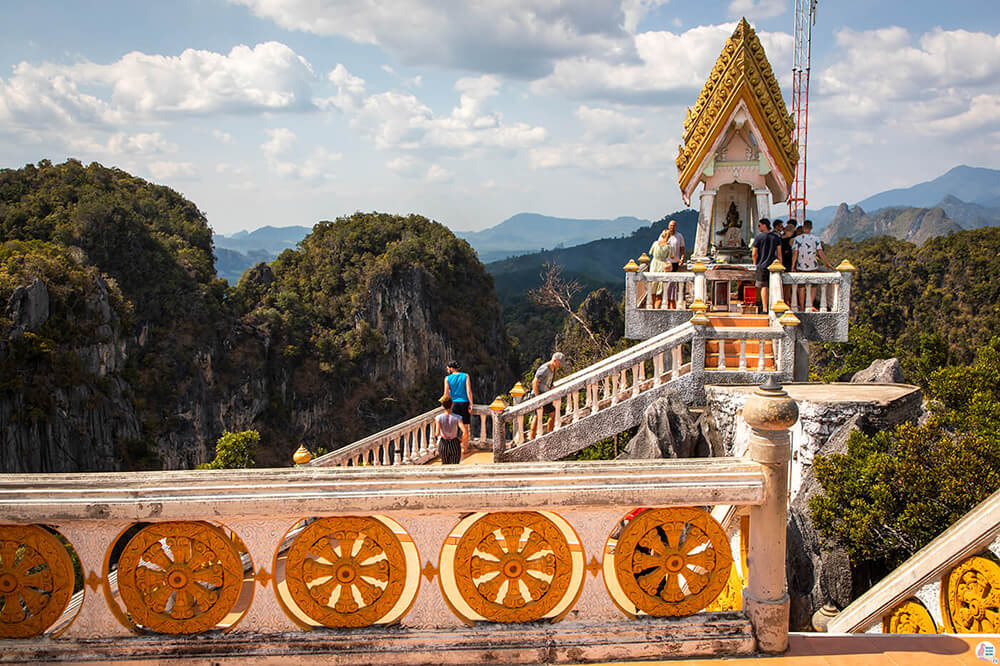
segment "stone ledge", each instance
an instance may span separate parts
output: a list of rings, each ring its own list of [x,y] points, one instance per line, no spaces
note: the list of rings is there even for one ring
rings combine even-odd
[[[563,663],[748,655],[754,654],[755,644],[749,620],[744,612],[704,613],[676,620],[649,618],[611,622],[566,621],[553,624],[498,625],[486,623],[460,630],[413,630],[402,627],[267,634],[232,633],[190,637],[148,636],[125,639],[20,641],[5,641],[0,663],[54,663],[183,661],[187,663],[348,664],[368,663],[400,665],[494,663],[516,664]]]

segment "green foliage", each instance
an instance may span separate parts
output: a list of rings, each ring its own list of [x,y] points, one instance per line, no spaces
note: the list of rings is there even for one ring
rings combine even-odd
[[[1000,338],[994,338],[980,350],[973,366],[939,368],[930,374],[928,394],[942,405],[923,425],[908,424],[869,435],[856,431],[849,440],[847,454],[816,458],[813,469],[825,494],[815,496],[810,503],[812,519],[822,536],[846,547],[855,565],[867,564],[886,572],[906,559],[1000,487]],[[927,364],[940,360],[940,343],[934,340],[926,340]]]
[[[255,454],[260,440],[260,436],[257,430],[248,430],[235,433],[225,430],[217,442],[215,458],[211,462],[199,464],[197,469],[239,469],[253,467]]]
[[[847,346],[835,344],[813,344],[813,359],[818,373],[826,379],[847,377],[866,358],[899,357],[908,381],[925,384],[936,369],[949,363],[959,365],[971,363],[977,349],[987,343],[1000,329],[1000,249],[1000,228],[983,228],[934,238],[919,246],[885,236],[858,242],[842,240],[829,248],[828,255],[834,265],[846,257],[859,268],[852,286],[851,323],[853,339]],[[858,354],[850,355],[852,345],[858,345]],[[876,356],[871,356],[876,345],[883,347]],[[868,329],[854,333],[859,326]]]

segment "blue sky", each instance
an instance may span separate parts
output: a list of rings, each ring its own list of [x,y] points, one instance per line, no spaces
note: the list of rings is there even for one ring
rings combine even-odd
[[[757,29],[789,100],[793,0],[592,0],[564,3],[553,0],[454,2],[423,0],[173,0],[169,2],[35,1],[5,3],[0,41],[0,168],[69,157],[116,166],[179,190],[202,207],[215,231],[226,233],[268,225],[305,225],[362,210],[423,214],[456,229],[482,229],[524,210],[565,217],[661,216],[681,207],[674,163],[685,108],[693,103],[735,20],[745,15]],[[814,36],[809,157],[811,206],[857,201],[875,192],[932,178],[959,164],[1000,168],[1000,15],[994,2],[878,2],[820,0]]]

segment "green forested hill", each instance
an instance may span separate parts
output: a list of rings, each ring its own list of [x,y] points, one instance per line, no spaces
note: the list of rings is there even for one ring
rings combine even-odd
[[[623,265],[647,251],[671,219],[675,219],[684,238],[689,252],[693,246],[698,212],[688,209],[668,215],[651,225],[639,228],[627,237],[602,239],[577,246],[529,254],[487,264],[486,269],[494,278],[507,329],[517,343],[521,365],[527,366],[551,352],[554,338],[563,325],[566,315],[562,312],[541,307],[531,301],[527,293],[541,284],[541,274],[546,264],[561,265],[563,279],[577,281],[581,287],[573,307],[578,306],[588,294],[604,287],[618,300],[624,289]]]
[[[828,254],[835,265],[846,257],[859,268],[852,290],[851,327],[852,343],[817,346],[816,364],[820,372],[831,378],[861,369],[873,358],[900,356],[909,380],[917,382],[935,368],[945,364],[964,365],[971,362],[976,351],[1000,332],[1000,227],[958,232],[929,240],[921,246],[888,237],[873,238],[860,242],[842,240],[829,248]]]
[[[223,431],[258,430],[261,436],[257,465],[286,465],[300,443],[330,451],[436,405],[447,360],[457,357],[472,374],[478,400],[508,388],[515,378],[512,357],[492,281],[469,246],[441,225],[421,217],[363,213],[318,224],[297,248],[248,271],[237,288],[215,277],[211,231],[202,212],[179,194],[116,169],[70,161],[55,166],[46,160],[17,170],[0,170],[0,471],[96,471],[150,467],[189,468],[212,458],[214,444]]]

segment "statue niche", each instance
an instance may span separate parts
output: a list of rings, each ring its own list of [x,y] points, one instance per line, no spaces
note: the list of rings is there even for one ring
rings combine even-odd
[[[738,248],[743,245],[740,232],[742,224],[735,202],[730,202],[723,227],[715,233],[723,237],[721,245],[725,249]]]

